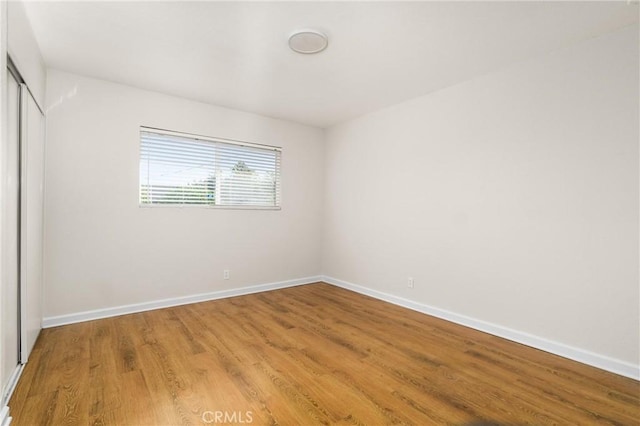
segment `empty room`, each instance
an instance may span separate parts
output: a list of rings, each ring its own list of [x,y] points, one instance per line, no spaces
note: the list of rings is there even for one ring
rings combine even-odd
[[[0,0],[0,302],[0,426],[39,425],[577,425],[640,425],[640,38],[638,1],[497,2],[479,1],[58,1]]]

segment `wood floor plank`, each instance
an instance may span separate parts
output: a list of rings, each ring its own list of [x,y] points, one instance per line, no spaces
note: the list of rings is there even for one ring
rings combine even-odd
[[[118,345],[117,331],[115,324],[115,319],[109,318],[104,320],[91,322],[93,328],[89,342],[89,402],[90,410],[88,415],[92,418],[100,418],[103,413],[116,409],[121,405],[121,392],[117,375],[120,358],[119,353],[115,357],[113,351]]]
[[[10,402],[15,425],[194,425],[211,424],[312,425],[316,424],[357,425],[407,424],[421,425],[522,424],[587,424],[640,425],[640,383],[636,381],[464,327],[322,283],[117,317],[43,330]]]
[[[59,391],[41,393],[31,396],[23,400],[21,405],[17,406],[14,412],[14,407],[10,405],[12,412],[13,419],[12,424],[37,425],[49,426],[58,424],[59,417],[55,415],[58,404]]]

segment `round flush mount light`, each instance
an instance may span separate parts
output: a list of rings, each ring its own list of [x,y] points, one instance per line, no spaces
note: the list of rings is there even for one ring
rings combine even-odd
[[[318,31],[312,30],[300,30],[293,33],[289,38],[289,46],[293,51],[304,54],[312,54],[322,52],[328,45],[328,39],[326,35]]]

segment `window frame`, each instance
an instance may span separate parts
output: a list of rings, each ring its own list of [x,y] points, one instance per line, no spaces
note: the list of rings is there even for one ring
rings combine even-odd
[[[138,182],[137,186],[138,196],[138,208],[178,208],[176,209],[191,208],[219,209],[230,210],[268,210],[277,211],[282,210],[282,147],[237,140],[176,131],[140,125],[138,135]],[[143,203],[141,187],[142,183],[141,177],[142,149],[142,135],[144,132],[208,142],[225,144],[265,150],[277,152],[279,157],[278,173],[278,177],[275,196],[278,204],[274,206],[246,205],[219,205],[188,203]]]

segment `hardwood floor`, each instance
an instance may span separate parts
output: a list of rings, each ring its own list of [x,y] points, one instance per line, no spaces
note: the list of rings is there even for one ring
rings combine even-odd
[[[270,424],[293,425],[334,424],[376,425],[389,424],[607,424],[638,425],[640,417],[640,383],[626,378],[332,286],[320,283],[304,286],[105,319],[43,330],[10,403],[15,425],[137,425]]]

